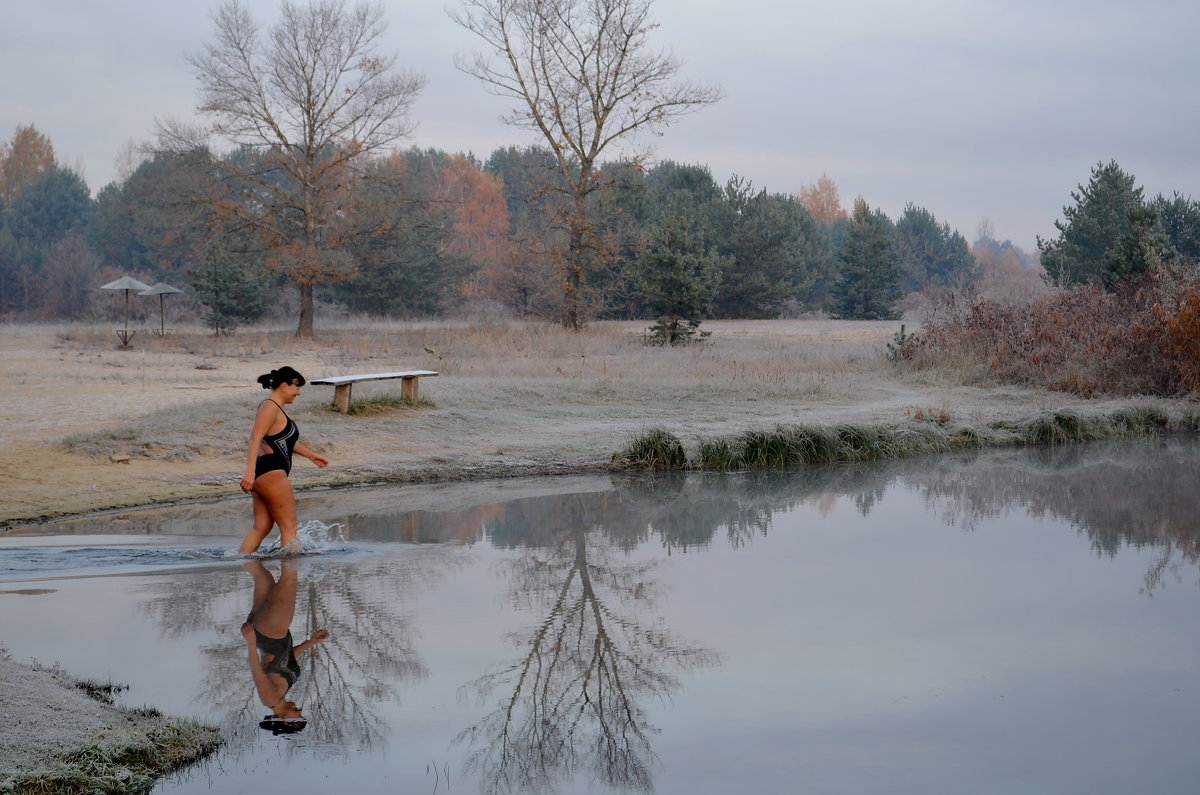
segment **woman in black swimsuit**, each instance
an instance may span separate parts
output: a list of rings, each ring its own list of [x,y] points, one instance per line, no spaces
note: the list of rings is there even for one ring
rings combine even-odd
[[[240,482],[242,490],[253,495],[254,525],[242,542],[239,551],[247,555],[256,551],[275,524],[279,525],[282,551],[297,551],[297,521],[294,492],[288,478],[294,453],[309,459],[319,467],[328,466],[328,460],[298,441],[299,430],[283,408],[299,395],[305,382],[304,377],[291,367],[284,367],[261,376],[257,380],[265,388],[271,389],[271,395],[259,405],[249,441],[246,471]]]
[[[317,630],[310,639],[294,646],[290,626],[294,616],[297,591],[297,574],[291,561],[283,560],[278,580],[272,577],[261,561],[251,559],[242,565],[254,580],[254,599],[251,611],[241,629],[242,634],[247,643],[249,665],[260,701],[272,710],[259,725],[277,734],[299,731],[307,724],[301,710],[287,695],[300,673],[297,656],[329,638],[327,630]]]

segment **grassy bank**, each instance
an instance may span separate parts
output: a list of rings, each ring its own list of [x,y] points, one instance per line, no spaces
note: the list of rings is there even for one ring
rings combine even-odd
[[[128,744],[96,743],[47,762],[42,770],[17,777],[6,787],[0,784],[0,793],[20,793],[24,795],[64,795],[68,793],[120,794],[149,792],[160,776],[182,768],[212,753],[220,744],[219,733],[191,720],[170,719],[142,734],[137,742]]]
[[[30,795],[69,793],[147,793],[162,775],[182,768],[213,753],[222,742],[219,732],[192,719],[169,718],[152,708],[130,709],[117,705],[113,696],[125,686],[74,679],[57,667],[20,666],[0,650],[0,668],[9,685],[21,690],[6,696],[5,704],[20,720],[0,729],[0,793]]]
[[[1185,411],[1173,416],[1155,407],[1128,406],[1105,413],[1087,413],[1065,410],[1044,412],[1016,421],[1004,420],[981,424],[958,423],[949,414],[923,415],[902,423],[886,424],[850,423],[831,425],[779,425],[771,430],[748,430],[733,434],[698,439],[690,450],[676,434],[664,428],[654,428],[634,437],[624,449],[613,455],[614,464],[634,469],[699,470],[721,471],[891,459],[970,448],[1047,445],[1150,437],[1168,432],[1193,432],[1200,428],[1200,415]]]

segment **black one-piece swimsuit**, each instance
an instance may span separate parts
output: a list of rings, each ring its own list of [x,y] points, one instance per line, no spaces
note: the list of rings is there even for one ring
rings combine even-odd
[[[277,433],[264,436],[263,440],[272,450],[268,453],[260,454],[256,460],[255,473],[256,478],[267,472],[282,469],[286,474],[290,474],[293,450],[299,436],[298,427],[294,421],[284,412],[287,421],[283,429]]]

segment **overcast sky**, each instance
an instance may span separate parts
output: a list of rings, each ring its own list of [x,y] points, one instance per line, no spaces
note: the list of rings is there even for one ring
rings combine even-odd
[[[1177,192],[1200,199],[1200,159],[1197,155],[1200,4],[1192,0],[907,0],[654,0],[655,42],[685,61],[681,77],[720,86],[726,95],[720,103],[674,124],[653,142],[656,158],[707,165],[721,184],[735,173],[772,192],[793,193],[827,173],[837,184],[846,207],[859,195],[895,219],[911,201],[974,240],[981,219],[990,219],[996,235],[1033,251],[1036,236],[1054,236],[1053,223],[1097,162],[1114,159],[1144,187],[1147,196]],[[212,38],[211,3],[192,0],[4,0],[0,35],[0,139],[10,140],[17,126],[31,124],[51,139],[61,163],[80,169],[94,193],[116,177],[116,157],[129,142],[150,139],[157,117],[191,118],[197,95],[186,57]],[[453,54],[476,49],[473,37],[450,21],[440,0],[392,0],[384,3],[389,28],[385,47],[429,80],[413,112],[418,126],[408,144],[486,156],[500,145],[538,143],[535,134],[499,123],[505,105],[453,67]],[[246,0],[259,22],[276,20],[278,0]]]

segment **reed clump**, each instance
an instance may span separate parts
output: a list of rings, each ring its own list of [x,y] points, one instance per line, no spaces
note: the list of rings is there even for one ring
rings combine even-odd
[[[687,468],[688,460],[683,443],[676,435],[662,428],[652,428],[633,438],[620,455],[623,463],[631,468],[651,470],[677,470]]]
[[[1017,421],[999,421],[977,425],[958,423],[941,418],[910,420],[897,424],[779,425],[770,430],[755,429],[698,441],[691,456],[679,438],[664,428],[656,428],[631,440],[627,447],[613,456],[614,463],[631,469],[724,470],[779,468],[811,464],[844,463],[901,458],[974,448],[1071,444],[1092,441],[1152,437],[1162,433],[1195,431],[1200,421],[1194,413],[1173,417],[1155,407],[1126,406],[1107,413],[1087,413],[1064,410],[1045,412]]]

